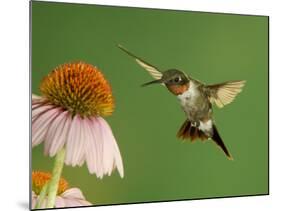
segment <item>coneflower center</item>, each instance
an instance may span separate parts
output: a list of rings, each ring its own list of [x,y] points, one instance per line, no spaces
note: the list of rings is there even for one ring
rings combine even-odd
[[[82,117],[89,116],[108,116],[113,112],[114,108],[114,100],[112,94],[111,88],[109,84],[97,67],[91,65],[83,62],[78,62],[76,63],[70,63],[61,65],[57,67],[50,73],[44,78],[40,86],[40,89],[43,95],[52,103],[70,111],[74,115],[79,113]]]
[[[36,193],[34,194],[39,195],[44,185],[50,180],[52,176],[50,173],[46,172],[37,171],[33,171],[32,174],[32,190]],[[58,195],[62,194],[67,188],[68,190],[68,183],[64,178],[60,178],[57,194]]]

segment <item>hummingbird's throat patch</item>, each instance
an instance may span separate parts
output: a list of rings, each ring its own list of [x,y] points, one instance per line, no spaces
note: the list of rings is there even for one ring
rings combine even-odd
[[[183,85],[168,85],[167,87],[169,91],[175,95],[180,95],[182,94],[189,89],[189,84],[185,84]]]

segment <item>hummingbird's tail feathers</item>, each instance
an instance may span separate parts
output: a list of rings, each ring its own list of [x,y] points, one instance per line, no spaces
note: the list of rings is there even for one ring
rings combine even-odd
[[[203,141],[208,139],[208,137],[203,131],[199,130],[199,128],[195,126],[193,126],[189,120],[186,120],[181,127],[177,134],[177,137],[184,140],[185,139],[190,139],[192,142],[196,140],[197,139],[201,139]]]
[[[233,158],[227,149],[221,138],[215,125],[213,123],[213,134],[212,138],[215,143],[217,144],[220,149],[222,149],[225,154],[229,160],[233,160]]]
[[[212,139],[217,145],[225,154],[229,160],[233,160],[233,158],[227,149],[223,141],[220,136],[216,127],[214,124],[212,125],[213,129],[213,133],[212,137],[206,134],[196,126],[192,125],[191,121],[187,120],[186,120],[181,127],[177,134],[177,137],[184,140],[189,139],[190,139],[192,143],[194,141],[197,139],[201,139],[202,141],[212,138]]]

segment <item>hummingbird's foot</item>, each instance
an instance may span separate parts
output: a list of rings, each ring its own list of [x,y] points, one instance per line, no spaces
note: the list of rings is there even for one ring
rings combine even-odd
[[[195,121],[191,123],[191,126],[194,127],[199,127],[199,125],[200,123],[196,121]]]

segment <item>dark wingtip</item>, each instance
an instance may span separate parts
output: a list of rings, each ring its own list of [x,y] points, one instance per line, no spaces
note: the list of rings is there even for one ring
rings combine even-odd
[[[121,49],[125,49],[124,48],[121,44],[117,43],[119,44],[116,44],[117,47]]]
[[[135,58],[137,57],[130,52],[124,47],[120,44],[117,44],[117,47],[123,51],[130,56],[135,57]]]

